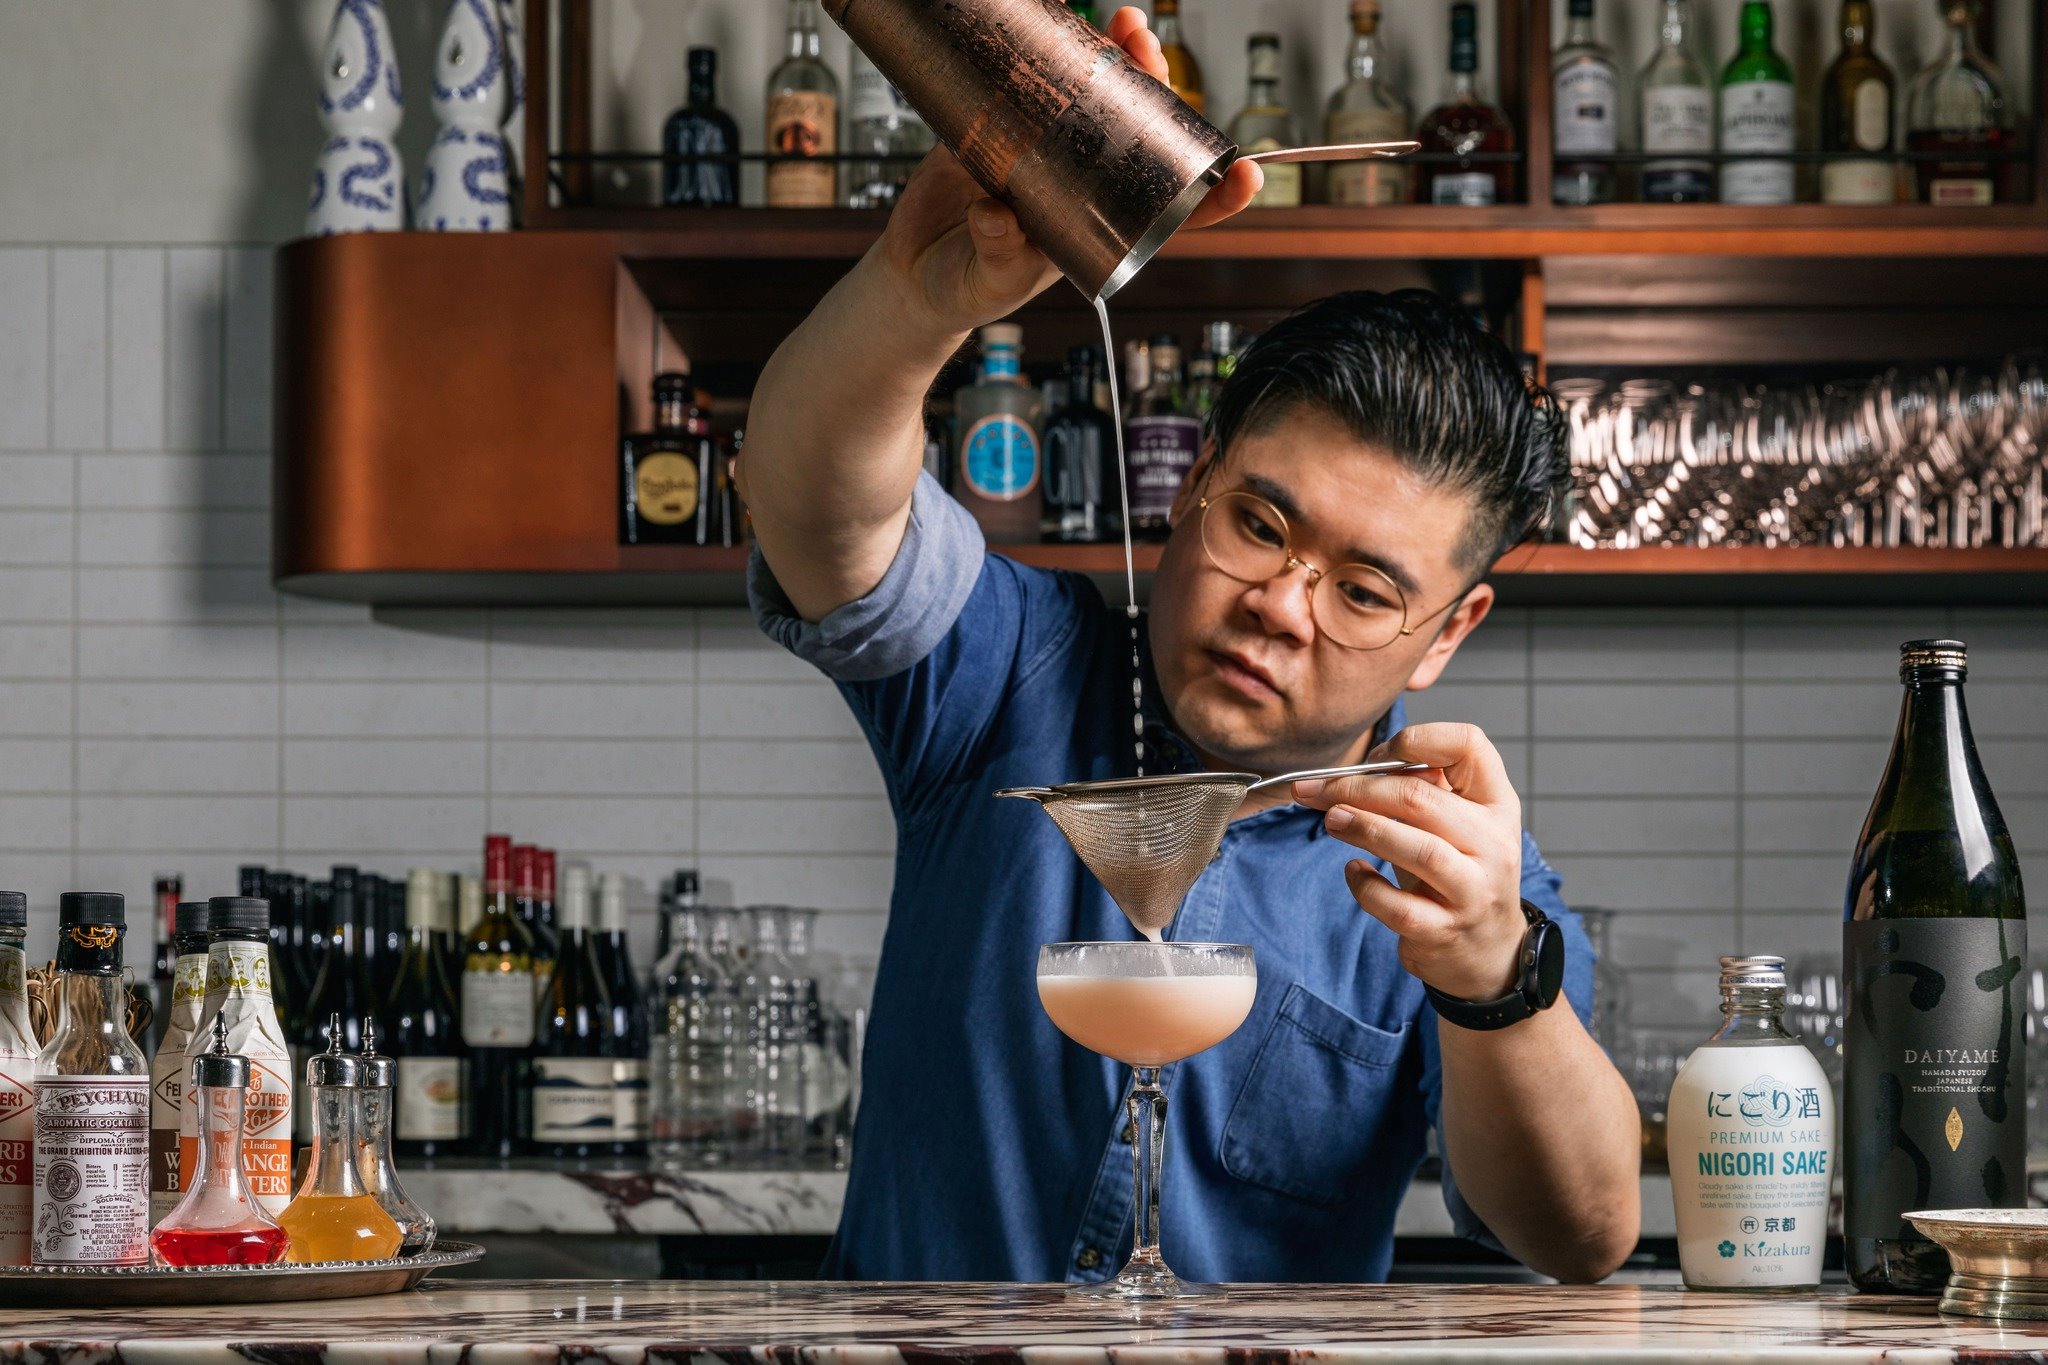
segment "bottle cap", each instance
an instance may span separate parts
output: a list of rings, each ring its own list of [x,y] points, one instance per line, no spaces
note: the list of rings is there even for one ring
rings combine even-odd
[[[358,1087],[363,1084],[364,1067],[361,1057],[342,1051],[343,1028],[340,1013],[330,1014],[328,1030],[329,1046],[325,1051],[312,1054],[306,1061],[306,1082],[309,1087],[339,1086]]]
[[[1380,0],[1351,0],[1350,13],[1355,32],[1369,34],[1374,32],[1380,16]]]
[[[626,890],[624,878],[620,873],[613,872],[604,874],[600,881],[597,927],[602,932],[624,932],[626,928],[627,912]]]
[[[708,76],[716,73],[718,55],[716,47],[698,46],[689,49],[687,58],[689,73],[694,76]]]
[[[174,909],[173,933],[176,937],[205,934],[209,928],[209,912],[210,902],[206,901],[179,902]]]
[[[538,850],[535,845],[520,844],[512,847],[512,888],[515,895],[522,898],[533,898],[537,890]]]
[[[536,879],[535,883],[539,898],[543,900],[554,900],[557,889],[557,852],[550,848],[537,848],[536,853]]]
[[[209,932],[236,931],[268,932],[270,920],[270,908],[267,901],[250,897],[214,897],[208,903],[207,927]]]
[[[560,900],[556,909],[556,920],[559,927],[565,930],[576,929],[587,929],[591,927],[591,902],[589,869],[579,864],[572,864],[566,871]]]
[[[679,869],[674,876],[674,891],[677,896],[695,896],[699,894],[700,888],[699,876],[695,869]]]
[[[459,884],[457,922],[455,927],[459,933],[464,934],[482,918],[483,902],[483,883],[475,877],[463,875]]]
[[[228,1051],[224,1013],[216,1013],[211,1045],[207,1050],[194,1055],[191,1064],[191,1077],[194,1086],[246,1090],[252,1070],[248,1058]]]
[[[27,898],[25,893],[13,891],[0,891],[0,926],[15,927],[27,925]]]
[[[992,323],[984,326],[979,333],[983,347],[1005,347],[1021,351],[1023,343],[1023,330],[1021,325],[1010,323]]]
[[[125,927],[125,902],[122,895],[115,893],[89,892],[64,892],[60,898],[60,926],[87,925],[118,926]]]
[[[1966,673],[1967,669],[1966,645],[1960,641],[1939,639],[1905,642],[1901,647],[1901,675],[1907,677],[1920,669],[1943,669]]]
[[[376,1051],[377,1032],[374,1019],[365,1018],[362,1027],[362,1049],[358,1056],[363,1068],[360,1084],[372,1088],[393,1088],[396,1078],[396,1064],[393,1058]]]
[[[511,841],[509,836],[493,834],[486,837],[482,878],[484,889],[491,892],[511,891]]]
[[[1722,990],[1786,987],[1785,960],[1782,956],[1760,955],[1724,956],[1720,958]]]

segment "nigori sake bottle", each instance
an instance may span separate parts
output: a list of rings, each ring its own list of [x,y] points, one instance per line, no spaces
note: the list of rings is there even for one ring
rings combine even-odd
[[[1724,1024],[1685,1063],[1674,1081],[1668,1104],[1668,1146],[1682,1274],[1687,1287],[1698,1289],[1792,1289],[1820,1284],[1833,1166],[1835,1112],[1830,1088],[1819,1062],[1783,1025],[1786,983],[1783,957],[1726,955],[1720,959]]]
[[[1937,639],[1902,645],[1903,704],[1888,764],[1856,849],[1846,897],[1843,1146],[1847,1269],[1860,1289],[1898,1293],[1938,1293],[1950,1275],[1947,1255],[1904,1220],[1905,1212],[1934,1208],[2020,1207],[2025,1204],[2024,1064],[2021,1028],[2027,939],[2021,879],[2014,848],[1974,748],[1964,703],[1965,646]]]

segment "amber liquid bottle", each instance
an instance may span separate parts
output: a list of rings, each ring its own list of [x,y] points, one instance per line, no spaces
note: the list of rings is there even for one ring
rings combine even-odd
[[[1840,17],[1843,48],[1824,75],[1820,108],[1821,150],[1829,156],[1820,171],[1821,197],[1824,203],[1855,204],[1890,203],[1897,199],[1897,177],[1894,165],[1886,158],[1894,149],[1894,78],[1890,68],[1873,53],[1873,17],[1871,0],[1843,0]]]
[[[1906,1222],[1905,1213],[1921,1209],[2022,1207],[2026,1204],[2023,1015],[2027,937],[2022,886],[2014,846],[1978,759],[1964,703],[1965,649],[1959,641],[1916,641],[1901,647],[1904,700],[1888,765],[1856,849],[1845,906],[1845,1084],[1841,1109],[1847,1270],[1856,1286],[1876,1293],[1940,1293],[1951,1271],[1946,1253]]]
[[[1512,161],[1476,160],[1476,156],[1514,152],[1516,133],[1506,113],[1484,95],[1478,80],[1477,16],[1474,4],[1461,2],[1451,6],[1451,98],[1425,115],[1416,132],[1422,154],[1456,159],[1423,164],[1416,178],[1417,202],[1445,205],[1481,206],[1514,201],[1517,188],[1516,166]]]
[[[1205,86],[1200,63],[1185,43],[1180,20],[1180,0],[1154,0],[1153,23],[1167,67],[1169,88],[1198,113],[1205,112]]]

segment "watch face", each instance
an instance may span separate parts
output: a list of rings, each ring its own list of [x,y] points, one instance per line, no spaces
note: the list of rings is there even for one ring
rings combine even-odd
[[[1555,921],[1547,920],[1536,928],[1536,941],[1532,946],[1534,960],[1532,977],[1536,995],[1536,1008],[1547,1008],[1555,1002],[1561,991],[1565,967],[1565,946],[1564,935]]]

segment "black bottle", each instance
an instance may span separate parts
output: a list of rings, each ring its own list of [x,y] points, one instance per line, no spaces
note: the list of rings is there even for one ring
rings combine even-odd
[[[739,203],[739,135],[735,122],[716,102],[717,51],[708,47],[694,47],[687,54],[690,78],[688,103],[671,114],[664,125],[663,203],[671,206],[734,207]]]
[[[610,1004],[590,928],[590,900],[585,893],[568,896],[561,905],[560,932],[554,966],[536,1016],[530,1083],[530,1146],[537,1152],[563,1158],[584,1158],[611,1154],[616,1137],[618,1104],[614,1073],[615,1040],[611,1028]]]
[[[466,1052],[460,1035],[455,986],[445,974],[445,957],[436,928],[438,874],[424,869],[414,872],[406,884],[406,936],[396,978],[385,1012],[384,1044],[396,1058],[394,1151],[407,1159],[431,1159],[456,1154],[464,1140],[467,1121],[465,1088]]]
[[[1947,1254],[1904,1220],[1906,1211],[1934,1208],[2018,1208],[2026,1205],[2025,1072],[2022,1030],[2027,942],[2023,890],[2014,846],[1978,759],[1963,699],[1966,651],[1960,642],[1935,640],[1903,645],[1901,671],[1905,694],[1890,759],[1856,848],[1845,905],[1845,1081],[1841,1107],[1847,1271],[1858,1288],[1887,1293],[1939,1294],[1951,1273]]]
[[[1080,346],[1069,351],[1067,373],[1068,401],[1046,424],[1044,440],[1045,467],[1043,532],[1045,540],[1068,543],[1092,543],[1120,538],[1122,527],[1114,461],[1116,434],[1114,420],[1094,404],[1094,390],[1100,359],[1094,347]]]
[[[653,431],[628,437],[623,446],[620,539],[624,544],[710,545],[719,542],[717,491],[720,483],[719,454],[708,415],[695,405],[693,384],[688,373],[672,371],[657,375],[653,382],[655,421]]]

